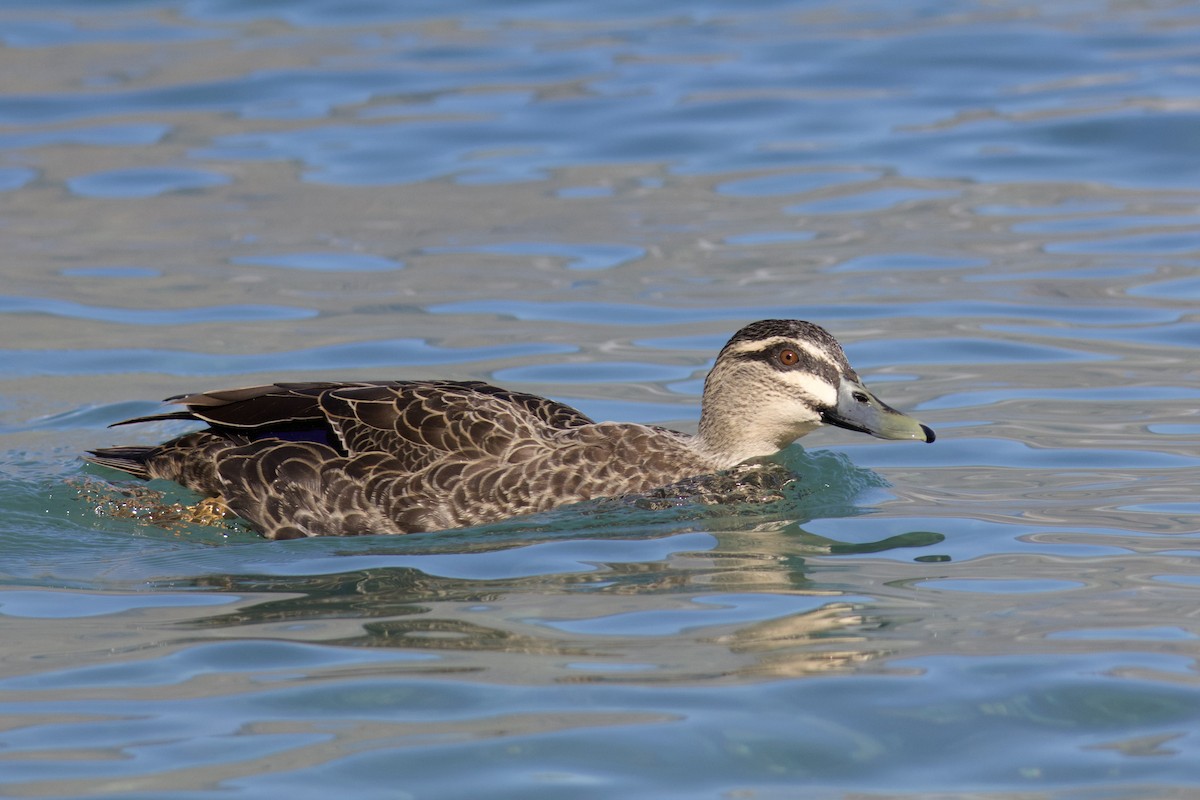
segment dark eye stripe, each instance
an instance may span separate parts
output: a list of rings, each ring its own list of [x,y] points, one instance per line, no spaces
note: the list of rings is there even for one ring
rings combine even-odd
[[[781,372],[802,371],[812,373],[834,386],[838,385],[840,379],[838,369],[828,361],[816,357],[807,350],[788,343],[779,344],[761,349],[737,354],[739,360],[761,361]],[[779,358],[781,351],[790,349],[797,354],[800,360],[789,366],[784,365]]]

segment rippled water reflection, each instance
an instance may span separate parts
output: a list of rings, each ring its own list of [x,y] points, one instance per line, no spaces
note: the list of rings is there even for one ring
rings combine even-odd
[[[1198,409],[1196,13],[1189,5],[817,4],[341,3],[182,2],[8,4],[0,9],[0,219],[6,236],[0,306],[0,793],[7,796],[244,797],[775,797],[912,796],[1186,797],[1197,787]],[[782,458],[802,478],[777,499],[726,507],[600,502],[482,528],[416,536],[266,543],[239,526],[197,527],[168,512],[189,495],[164,484],[132,499],[77,459],[83,449],[177,432],[170,422],[119,435],[105,425],[154,410],[164,395],[270,379],[448,377],[493,380],[562,399],[599,418],[694,426],[704,371],[731,331],[751,319],[807,317],[832,329],[871,386],[939,431],[930,448],[818,431]]]

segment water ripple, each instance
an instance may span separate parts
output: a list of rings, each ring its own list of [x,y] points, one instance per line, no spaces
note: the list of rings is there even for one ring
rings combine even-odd
[[[923,581],[915,585],[920,588],[945,591],[997,594],[1019,594],[1061,592],[1083,587],[1085,584],[1076,581],[1060,580],[1029,580],[1009,579],[1001,580],[977,578],[967,579],[942,579]]]
[[[782,618],[819,609],[831,602],[860,602],[867,598],[840,597],[833,601],[827,596],[777,595],[764,592],[744,595],[711,594],[691,599],[698,608],[631,612],[578,619],[530,618],[525,621],[566,632],[596,636],[672,636],[701,627],[712,627]]]
[[[235,257],[231,259],[231,263],[238,264],[268,266],[302,270],[337,272],[376,272],[398,270],[405,266],[404,262],[364,253],[346,252],[300,252],[284,254]]]
[[[1174,255],[1194,253],[1200,249],[1200,232],[1189,232],[1185,233],[1152,233],[1112,238],[1048,243],[1045,247],[1046,252],[1068,254],[1092,253],[1099,254],[1141,254]]]
[[[238,597],[215,594],[173,594],[162,592],[151,594],[130,595],[34,590],[0,590],[0,616],[49,619],[77,618],[119,614],[140,608],[218,606],[235,601]]]
[[[125,91],[12,95],[0,97],[0,122],[11,125],[39,125],[134,114],[191,111],[228,112],[248,117],[289,119],[323,117],[339,105],[363,103],[379,92],[417,90],[412,80],[401,81],[393,71],[362,71],[330,72],[318,70],[265,70],[256,74],[237,75],[226,80],[181,84]],[[444,88],[449,78],[429,85],[429,89]]]
[[[0,296],[0,314],[43,314],[66,318],[92,320],[111,323],[150,326],[162,326],[204,324],[208,323],[308,319],[318,316],[318,312],[312,309],[282,306],[252,305],[240,305],[197,307],[172,309],[136,309],[95,306],[48,298],[30,297]],[[141,274],[122,272],[123,277],[141,277]],[[111,278],[112,273],[106,269],[102,274]]]
[[[816,200],[790,206],[785,209],[787,213],[799,215],[814,214],[855,214],[879,212],[909,203],[950,198],[954,197],[959,193],[952,191],[894,187],[896,188],[874,188],[855,193],[832,198]]]
[[[1200,277],[1187,277],[1172,280],[1153,282],[1130,288],[1127,292],[1130,296],[1150,297],[1168,299],[1184,299],[1192,301],[1200,300]]]
[[[109,198],[148,198],[174,192],[194,191],[223,185],[230,182],[230,178],[215,172],[186,168],[154,167],[139,167],[91,174],[68,179],[67,186],[75,194],[86,197]]]
[[[170,125],[156,122],[82,125],[66,129],[29,130],[0,132],[0,149],[14,150],[62,145],[91,146],[105,147],[110,146],[145,146],[160,143],[174,127]]]
[[[50,20],[28,19],[24,20],[8,20],[0,34],[0,39],[6,46],[14,48],[40,48],[87,44],[123,42],[149,42],[153,43],[194,41],[212,37],[216,33],[189,26],[158,24],[145,21],[136,24],[101,28],[82,27],[71,20],[60,19]]]
[[[444,365],[513,357],[572,353],[575,347],[547,344],[516,344],[474,348],[468,351],[437,347],[419,338],[366,341],[274,353],[216,354],[143,348],[76,350],[0,350],[0,359],[4,360],[6,374],[10,376],[127,374],[135,371],[187,376],[220,375],[260,372],[278,373],[285,364],[287,371],[345,370],[435,364]]]
[[[719,193],[735,196],[774,196],[805,193],[834,186],[873,181],[882,177],[883,173],[877,171],[863,170],[861,171],[835,171],[784,173],[741,179],[720,184],[715,188]]]
[[[428,305],[426,311],[439,314],[480,314],[534,321],[566,322],[588,324],[672,325],[717,321],[750,321],[763,318],[801,318],[823,322],[834,320],[870,320],[897,317],[924,319],[947,317],[969,317],[981,320],[992,318],[1027,318],[1051,321],[1070,320],[1073,325],[1155,324],[1172,323],[1180,318],[1180,312],[1167,309],[1115,305],[1068,307],[966,300],[951,305],[935,302],[881,304],[861,303],[808,305],[802,304],[743,306],[730,305],[687,308],[604,302],[555,302],[510,299],[506,300],[475,300]],[[901,256],[908,264],[911,256]]]
[[[567,259],[567,269],[586,271],[609,269],[629,263],[645,256],[645,250],[639,247],[617,244],[589,244],[530,242],[517,242],[503,244],[466,247],[443,247],[425,248],[426,253],[481,253],[503,255],[546,257]]]
[[[514,381],[561,383],[593,383],[616,382],[641,383],[663,383],[691,378],[696,372],[695,368],[631,362],[604,362],[600,363],[536,365],[501,369],[492,373],[493,378],[499,382]]]
[[[28,184],[37,178],[37,172],[32,169],[21,167],[6,167],[0,169],[0,191],[12,191],[20,188]]]
[[[71,277],[135,279],[159,277],[163,274],[161,270],[146,267],[124,266],[98,266],[94,267],[87,267],[65,268],[61,272],[64,276]]]

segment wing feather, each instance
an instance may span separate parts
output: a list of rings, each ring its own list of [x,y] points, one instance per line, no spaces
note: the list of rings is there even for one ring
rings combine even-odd
[[[190,420],[206,423],[216,431],[247,432],[261,438],[305,428],[324,429],[335,436],[314,436],[314,440],[337,446],[349,455],[378,451],[387,452],[417,470],[445,454],[463,451],[499,456],[519,446],[519,441],[534,435],[592,424],[592,420],[569,406],[536,396],[502,389],[479,381],[373,381],[369,382],[300,382],[271,384],[180,395],[167,399],[187,409],[145,416],[117,424],[169,420]]]

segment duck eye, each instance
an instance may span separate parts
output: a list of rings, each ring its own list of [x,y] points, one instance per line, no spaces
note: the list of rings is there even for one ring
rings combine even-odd
[[[793,349],[789,348],[784,348],[777,355],[777,360],[784,366],[790,367],[795,365],[799,362],[800,358],[797,352]]]
[[[865,404],[869,402],[869,397],[863,392],[859,391],[855,391],[852,395],[853,399],[857,402]]]

